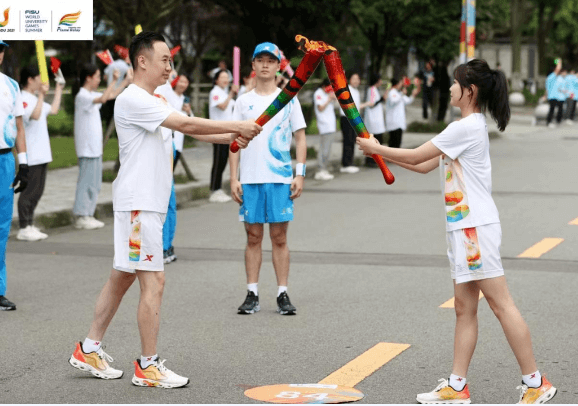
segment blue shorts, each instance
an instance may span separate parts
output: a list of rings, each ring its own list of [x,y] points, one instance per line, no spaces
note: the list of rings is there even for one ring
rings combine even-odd
[[[290,184],[272,183],[267,183],[263,184],[242,184],[243,194],[243,202],[240,207],[239,214],[239,221],[243,221],[247,223],[277,223],[293,221],[293,202],[290,198],[291,193]]]

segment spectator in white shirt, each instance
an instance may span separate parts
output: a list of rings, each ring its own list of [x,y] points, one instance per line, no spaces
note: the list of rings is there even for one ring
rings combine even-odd
[[[29,170],[29,179],[28,186],[20,195],[18,202],[18,212],[20,229],[17,235],[17,240],[36,241],[47,238],[47,234],[43,233],[33,225],[34,211],[44,191],[48,163],[52,161],[52,157],[47,122],[47,116],[57,114],[60,107],[64,79],[56,85],[55,94],[51,105],[43,101],[49,89],[49,83],[43,83],[37,66],[22,68],[20,75],[20,86],[22,90],[22,95],[24,111],[23,120],[26,139]]]
[[[334,135],[336,131],[336,117],[334,107],[334,102],[336,98],[328,78],[325,78],[322,82],[320,87],[316,90],[313,97],[314,101],[314,108],[320,139],[318,151],[318,170],[315,175],[315,180],[330,180],[335,177],[328,171],[327,166],[330,157],[331,147]]]
[[[377,74],[372,74],[370,77],[369,87],[367,90],[366,100],[370,105],[365,109],[364,122],[369,133],[374,134],[374,138],[381,144],[383,143],[383,136],[386,131],[384,116],[383,106],[381,103],[386,99],[380,93],[379,89],[382,85],[381,75]],[[366,157],[365,166],[377,168],[376,162],[370,157]]]
[[[398,148],[401,146],[402,132],[407,128],[406,119],[405,105],[412,103],[420,90],[419,87],[415,87],[410,97],[407,96],[407,88],[403,86],[403,82],[395,78],[391,80],[392,87],[388,94],[386,105],[386,127],[389,134],[389,147]]]

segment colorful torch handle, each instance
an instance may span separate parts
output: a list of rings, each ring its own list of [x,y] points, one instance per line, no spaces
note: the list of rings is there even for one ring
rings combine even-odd
[[[312,50],[307,52],[297,68],[294,74],[285,87],[277,97],[257,119],[256,122],[258,125],[263,126],[289,103],[292,98],[297,94],[318,66],[324,54],[318,50]],[[231,152],[236,153],[239,149],[237,142],[233,141],[230,146]]]
[[[324,55],[324,62],[326,69],[337,99],[349,122],[358,136],[369,139],[370,135],[362,119],[350,93],[346,78],[338,51],[333,51]],[[395,179],[393,175],[380,155],[373,154],[372,157],[378,165],[381,170],[385,181],[388,185],[393,183]]]

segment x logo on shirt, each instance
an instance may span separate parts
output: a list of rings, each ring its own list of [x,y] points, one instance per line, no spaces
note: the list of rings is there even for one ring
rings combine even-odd
[[[146,255],[146,259],[143,261],[148,261],[152,262],[153,255]]]

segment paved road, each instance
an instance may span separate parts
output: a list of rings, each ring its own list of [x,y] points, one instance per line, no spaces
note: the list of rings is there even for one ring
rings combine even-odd
[[[18,303],[18,311],[0,313],[0,403],[253,403],[242,394],[249,387],[282,383],[315,383],[380,342],[410,344],[409,348],[355,386],[367,396],[361,403],[415,403],[415,393],[430,390],[451,371],[454,319],[453,310],[438,307],[453,296],[445,252],[444,226],[438,172],[420,176],[393,166],[397,180],[393,186],[386,186],[377,170],[366,169],[356,175],[341,175],[329,183],[307,180],[305,192],[296,205],[296,221],[290,225],[289,245],[293,254],[289,293],[299,312],[296,317],[282,317],[275,313],[276,284],[270,258],[270,243],[266,241],[260,287],[261,313],[242,317],[235,313],[244,298],[243,229],[237,222],[237,206],[232,203],[218,205],[200,201],[180,209],[175,243],[178,261],[168,266],[159,347],[170,368],[191,378],[188,388],[167,391],[134,387],[130,383],[132,360],[140,355],[135,313],[139,288],[131,287],[104,341],[116,367],[126,370],[123,380],[100,381],[71,368],[67,362],[76,341],[85,337],[92,315],[94,302],[112,264],[112,223],[98,231],[78,231],[68,227],[53,231],[49,240],[35,244],[12,241],[8,244],[9,297]],[[555,132],[518,126],[492,143],[494,194],[503,225],[502,252],[510,289],[531,330],[538,364],[560,390],[555,403],[578,403],[576,384],[578,350],[577,341],[576,290],[578,283],[578,226],[567,224],[578,217],[578,191],[576,183],[578,140],[574,127],[563,128]],[[496,319],[482,298],[479,341],[468,375],[474,403],[514,403],[518,401],[519,370]],[[520,253],[546,237],[563,238],[563,242],[537,259],[517,259]]]

